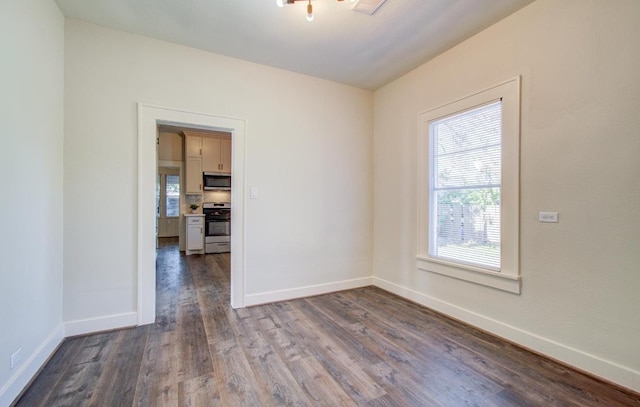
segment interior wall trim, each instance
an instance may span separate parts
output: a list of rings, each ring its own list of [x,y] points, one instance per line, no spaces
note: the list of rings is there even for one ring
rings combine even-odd
[[[61,323],[56,327],[33,353],[25,361],[10,378],[0,389],[0,406],[9,406],[16,400],[27,387],[30,382],[53,354],[65,338],[65,326]]]
[[[117,314],[80,320],[71,321],[65,322],[65,337],[70,337],[80,335],[90,334],[105,331],[136,326],[138,322],[138,316],[137,312],[131,312],[127,313]]]
[[[372,277],[364,277],[362,278],[352,279],[328,283],[294,288],[246,295],[245,306],[252,306],[307,297],[335,292],[364,287],[372,285]]]
[[[535,352],[580,370],[636,392],[640,392],[640,372],[569,346],[521,329],[505,323],[460,307],[398,284],[376,277],[372,277],[373,285],[450,317],[469,324]]]

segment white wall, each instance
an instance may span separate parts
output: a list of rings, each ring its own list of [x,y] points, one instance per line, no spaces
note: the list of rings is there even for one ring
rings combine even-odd
[[[64,18],[53,1],[25,0],[0,3],[0,90],[0,121],[2,128],[0,155],[0,172],[2,179],[0,190],[0,310],[0,407],[9,404],[62,339],[62,258],[63,126],[63,70]],[[22,360],[14,369],[10,370],[10,356],[21,347]]]
[[[640,77],[640,3],[636,0],[539,0],[375,93],[374,156],[374,274],[377,284],[631,388],[640,391],[640,294],[640,186],[640,139],[639,135]],[[416,264],[418,197],[417,174],[418,114],[516,76],[522,75],[521,188],[521,252],[522,295],[516,295],[418,270]],[[560,211],[559,224],[537,223],[537,211]]]
[[[245,178],[248,186],[259,187],[259,199],[245,201],[246,294],[256,296],[275,291],[370,277],[372,252],[372,173],[373,93],[363,90],[72,20],[67,20],[65,38],[65,196],[64,319],[69,322],[129,314],[136,310],[137,143],[137,102],[246,120]]]

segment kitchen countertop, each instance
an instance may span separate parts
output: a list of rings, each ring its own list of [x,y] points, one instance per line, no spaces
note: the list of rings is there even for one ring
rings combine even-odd
[[[202,217],[206,215],[202,214],[199,214],[185,213],[184,216],[187,217],[195,217],[200,216]]]

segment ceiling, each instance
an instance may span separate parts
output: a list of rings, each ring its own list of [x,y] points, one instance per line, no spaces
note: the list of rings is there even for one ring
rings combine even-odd
[[[274,0],[55,0],[65,16],[117,29],[245,60],[372,90],[376,90],[528,4],[534,0],[387,0],[372,16],[351,10],[352,4],[348,1],[312,0],[315,17],[313,22],[306,21],[306,0],[279,8]]]

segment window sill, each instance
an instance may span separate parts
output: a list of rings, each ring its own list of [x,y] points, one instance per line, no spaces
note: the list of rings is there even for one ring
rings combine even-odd
[[[516,275],[511,275],[499,272],[495,272],[469,266],[464,266],[424,256],[417,256],[417,268],[421,270],[438,274],[474,283],[517,294],[521,294],[521,277]]]

